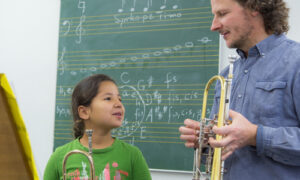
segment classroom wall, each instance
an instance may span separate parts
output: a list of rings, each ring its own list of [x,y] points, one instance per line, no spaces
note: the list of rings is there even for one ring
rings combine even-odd
[[[60,0],[0,0],[0,73],[5,73],[15,93],[31,141],[31,145],[39,175],[42,180],[42,175],[46,164],[49,157],[52,152],[53,142],[54,117],[56,76],[56,70],[58,46],[58,29]]]
[[[55,98],[56,74],[57,61],[59,20],[60,4],[60,0],[0,0],[0,73],[5,73],[15,93],[30,137],[32,149],[40,178],[42,179],[43,172],[48,159],[52,153],[54,128]],[[291,29],[287,36],[300,42],[300,26],[296,18],[300,16],[300,2],[296,0],[286,0],[290,8],[291,6],[290,19]],[[154,180],[186,180],[191,179],[191,174],[182,172],[161,172],[153,171],[152,176]],[[233,52],[225,47],[224,41],[220,41],[220,52],[222,59],[220,66],[223,67],[226,63],[227,55]]]

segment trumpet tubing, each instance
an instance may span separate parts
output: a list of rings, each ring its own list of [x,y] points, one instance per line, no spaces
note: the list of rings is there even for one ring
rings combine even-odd
[[[77,150],[73,150],[67,153],[64,158],[63,165],[63,180],[66,180],[67,176],[66,167],[67,160],[71,155],[76,154],[81,154],[85,156],[89,160],[90,168],[90,172],[91,180],[94,180],[95,178],[95,172],[94,172],[95,170],[93,161],[92,156],[88,153],[84,151],[79,150],[75,149]]]
[[[224,126],[229,118],[229,103],[231,91],[231,86],[233,75],[233,64],[236,59],[236,56],[229,56],[230,60],[229,71],[228,77],[226,79],[222,76],[217,75],[212,77],[207,83],[204,90],[201,119],[200,122],[199,141],[198,139],[199,146],[195,149],[194,154],[193,180],[208,179],[208,178],[204,176],[200,170],[202,156],[206,155],[206,173],[210,175],[210,180],[222,180],[224,171],[224,163],[221,159],[221,148],[211,148],[208,144],[208,138],[214,134],[211,131],[212,126],[216,125],[218,127]],[[219,110],[214,119],[210,119],[206,118],[207,100],[208,94],[211,84],[218,80],[220,84],[220,95]],[[222,136],[217,134],[215,137],[216,140],[222,140]],[[209,149],[207,154],[202,153],[203,149],[204,148]]]
[[[90,152],[86,152],[81,150],[76,149],[71,151],[66,154],[63,160],[63,171],[62,169],[63,175],[63,180],[66,180],[67,176],[66,167],[67,161],[70,156],[74,154],[81,154],[85,156],[88,160],[90,165],[90,180],[95,180],[95,169],[93,160],[92,155],[92,136],[93,130],[87,128],[86,133],[88,137],[89,151]]]

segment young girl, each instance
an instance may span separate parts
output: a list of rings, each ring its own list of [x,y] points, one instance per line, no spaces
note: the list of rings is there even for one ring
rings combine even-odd
[[[101,74],[97,74],[86,78],[79,82],[74,89],[72,96],[72,108],[74,124],[73,130],[76,139],[62,146],[57,148],[50,158],[46,167],[44,174],[44,180],[55,180],[62,179],[63,175],[62,169],[63,165],[63,160],[66,154],[71,151],[76,149],[88,152],[88,137],[84,130],[89,129],[93,129],[92,140],[92,153],[95,169],[95,175],[97,180],[150,180],[151,178],[148,167],[142,154],[138,148],[121,141],[111,136],[111,130],[121,126],[124,117],[125,109],[121,102],[121,98],[116,83],[108,76]],[[77,180],[88,179],[90,177],[90,166],[87,158],[82,155],[74,154],[68,158],[66,167],[67,179]]]

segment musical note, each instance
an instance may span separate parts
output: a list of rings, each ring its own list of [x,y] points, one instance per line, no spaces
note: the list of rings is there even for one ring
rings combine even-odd
[[[76,71],[72,71],[69,73],[73,76],[76,76],[77,74],[77,72]]]
[[[80,17],[80,21],[77,27],[76,28],[76,32],[75,30],[77,37],[78,35],[78,40],[74,41],[78,44],[82,43],[81,42],[82,36],[84,30],[82,25],[86,18],[85,19],[85,15],[83,15]]]
[[[163,10],[167,8],[167,0],[164,0],[164,2],[162,6],[161,5],[160,10]],[[178,9],[178,4],[177,6],[176,4],[172,6],[172,9],[175,9],[173,10]]]
[[[80,22],[79,22],[78,26],[77,26],[75,31],[77,36],[78,36],[78,40],[75,40],[76,43],[79,44],[81,43],[82,35],[84,30],[82,25],[83,23],[84,21],[85,23],[86,18],[85,14],[86,2],[81,0],[79,0],[78,4],[78,8],[81,9],[82,9],[81,12]]]
[[[121,6],[122,8],[118,9],[118,12],[121,13],[125,10],[122,9],[124,9],[125,1],[126,0],[121,0],[121,4],[123,4]]]
[[[147,12],[152,5],[152,0],[148,0],[147,3],[147,7],[145,7],[143,11],[146,12]]]
[[[159,8],[162,10],[166,8],[166,6],[167,0],[164,0],[164,4]]]
[[[63,22],[63,26],[69,25],[68,26],[68,28],[66,32],[65,31],[63,35],[67,35],[70,30],[71,23],[69,22],[71,21],[66,20]]]
[[[126,6],[126,2],[128,4],[128,0],[121,0],[121,8],[117,9],[118,13],[123,13],[128,5]],[[143,9],[143,13],[144,12],[150,11],[149,10],[153,5],[153,0],[148,0],[146,1],[146,5]],[[136,2],[136,0],[131,0],[130,3],[131,4],[132,2],[132,5],[130,9],[129,10],[130,12],[134,12],[137,11]],[[168,0],[167,2],[167,0],[163,0],[162,5],[159,7],[160,11],[167,9]],[[172,9],[178,9],[179,6],[175,4],[175,5],[172,6]]]
[[[86,4],[85,6],[85,1],[79,0],[78,4],[78,8],[81,9],[82,9],[82,14],[86,13],[85,12]]]
[[[201,42],[205,44],[211,41],[213,40],[211,40],[207,37],[203,37],[203,38],[196,41]]]
[[[133,0],[133,7],[129,10],[132,12],[136,11],[135,10],[136,0]]]

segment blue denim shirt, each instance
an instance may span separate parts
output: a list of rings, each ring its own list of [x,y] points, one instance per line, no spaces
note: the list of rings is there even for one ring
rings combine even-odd
[[[224,180],[283,180],[287,180],[300,179],[300,44],[286,38],[286,35],[271,35],[250,49],[247,58],[241,50],[236,50],[241,57],[234,63],[234,77],[232,85],[232,92],[230,102],[231,109],[240,113],[244,116],[251,122],[258,125],[256,140],[256,147],[252,146],[247,146],[237,150],[225,161],[225,168],[227,171],[224,175]],[[219,85],[217,82],[214,104],[212,110],[213,113],[217,112],[220,93]],[[228,66],[220,75],[226,77],[228,73]]]

